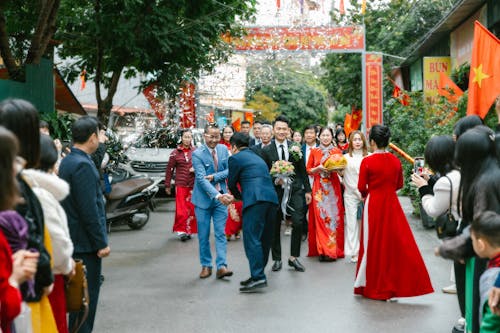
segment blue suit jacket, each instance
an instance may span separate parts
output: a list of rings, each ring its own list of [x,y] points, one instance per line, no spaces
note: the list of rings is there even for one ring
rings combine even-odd
[[[229,168],[228,185],[231,192],[236,198],[243,201],[243,210],[259,202],[269,202],[278,204],[278,197],[266,164],[263,159],[252,150],[247,148],[234,155],[229,158]],[[237,186],[238,182],[241,187],[241,193]]]
[[[219,191],[216,190],[215,186],[218,182],[223,193],[227,193],[226,181],[228,174],[228,159],[229,155],[226,145],[218,144],[215,149],[216,149],[218,161],[218,168],[217,172],[215,171],[214,160],[208,147],[204,145],[196,149],[192,154],[192,162],[195,174],[195,180],[192,195],[192,202],[194,205],[207,210],[212,204],[216,203],[215,198]],[[209,182],[205,177],[205,176],[214,174],[213,182]]]
[[[108,246],[106,226],[106,219],[101,185],[99,175],[94,163],[89,156],[83,151],[73,147],[70,154],[63,159],[59,168],[59,177],[67,182],[70,186],[70,195],[61,203],[67,215],[70,235],[74,245],[74,253],[93,253]]]

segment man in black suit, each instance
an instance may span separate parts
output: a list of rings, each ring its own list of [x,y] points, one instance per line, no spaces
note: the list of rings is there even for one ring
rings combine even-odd
[[[262,157],[270,170],[275,161],[283,159],[292,162],[294,167],[295,173],[291,187],[291,191],[288,203],[287,215],[291,215],[292,225],[291,249],[288,264],[296,270],[302,272],[306,270],[297,258],[300,256],[300,251],[304,213],[304,205],[311,203],[311,189],[306,172],[303,157],[298,159],[289,154],[288,149],[292,143],[286,139],[288,133],[290,132],[288,119],[284,116],[279,116],[275,119],[273,127],[275,140],[269,145],[262,149]],[[279,207],[275,224],[274,236],[272,250],[272,255],[274,262],[272,269],[274,271],[278,271],[282,268],[280,235],[281,223],[284,214]],[[281,179],[275,179],[275,187],[281,204],[284,192]]]
[[[228,187],[235,198],[243,201],[242,213],[243,217],[243,237],[245,253],[249,262],[251,277],[241,283],[240,292],[251,292],[259,288],[266,287],[267,282],[264,270],[268,260],[274,226],[275,216],[278,203],[278,198],[266,164],[258,155],[249,148],[249,136],[242,133],[235,133],[230,139],[232,155],[229,159]],[[241,185],[241,192],[237,185]]]
[[[94,117],[85,116],[75,121],[72,126],[72,132],[73,146],[70,154],[63,159],[59,168],[59,176],[70,185],[70,195],[61,203],[67,215],[70,235],[74,245],[74,258],[83,260],[87,270],[87,278],[90,303],[88,316],[78,332],[92,332],[99,295],[102,259],[110,254],[106,229],[106,220],[103,197],[99,175],[95,165],[90,156],[98,148],[99,142],[98,122]],[[71,328],[81,313],[72,313],[69,317],[69,323]]]
[[[261,141],[259,144],[253,145],[250,142],[250,148],[260,156],[262,156],[261,153],[262,153],[262,149],[271,143],[272,137],[272,133],[273,129],[271,125],[269,124],[263,124],[261,129],[260,131]]]

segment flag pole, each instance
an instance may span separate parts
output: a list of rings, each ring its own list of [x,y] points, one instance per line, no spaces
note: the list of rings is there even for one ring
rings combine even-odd
[[[363,108],[362,117],[362,131],[366,137],[367,134],[367,130],[366,126],[367,122],[367,105],[366,98],[367,100],[366,83],[366,79],[367,81],[366,74],[366,28],[364,20],[364,15],[362,19],[363,20],[362,24],[363,28],[363,49],[361,53],[362,78],[362,110]]]

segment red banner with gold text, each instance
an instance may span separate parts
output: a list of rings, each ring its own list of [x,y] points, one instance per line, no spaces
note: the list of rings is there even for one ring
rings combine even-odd
[[[223,40],[233,45],[237,51],[257,51],[280,50],[298,51],[301,50],[338,50],[361,51],[364,49],[364,30],[362,26],[330,27],[324,26],[322,27],[252,27],[246,29],[247,34],[240,38],[234,38],[229,35],[223,35]]]
[[[366,81],[366,120],[367,118],[366,128],[369,129],[376,124],[382,124],[382,110],[383,112],[382,104],[383,100],[382,96],[382,76],[383,72],[382,63],[383,59],[381,54],[369,53],[365,53]]]

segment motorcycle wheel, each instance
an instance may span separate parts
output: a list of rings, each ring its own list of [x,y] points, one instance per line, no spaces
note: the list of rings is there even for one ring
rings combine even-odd
[[[149,221],[150,213],[150,209],[147,207],[139,211],[135,214],[129,218],[127,224],[131,229],[136,230],[142,229],[147,223]]]

